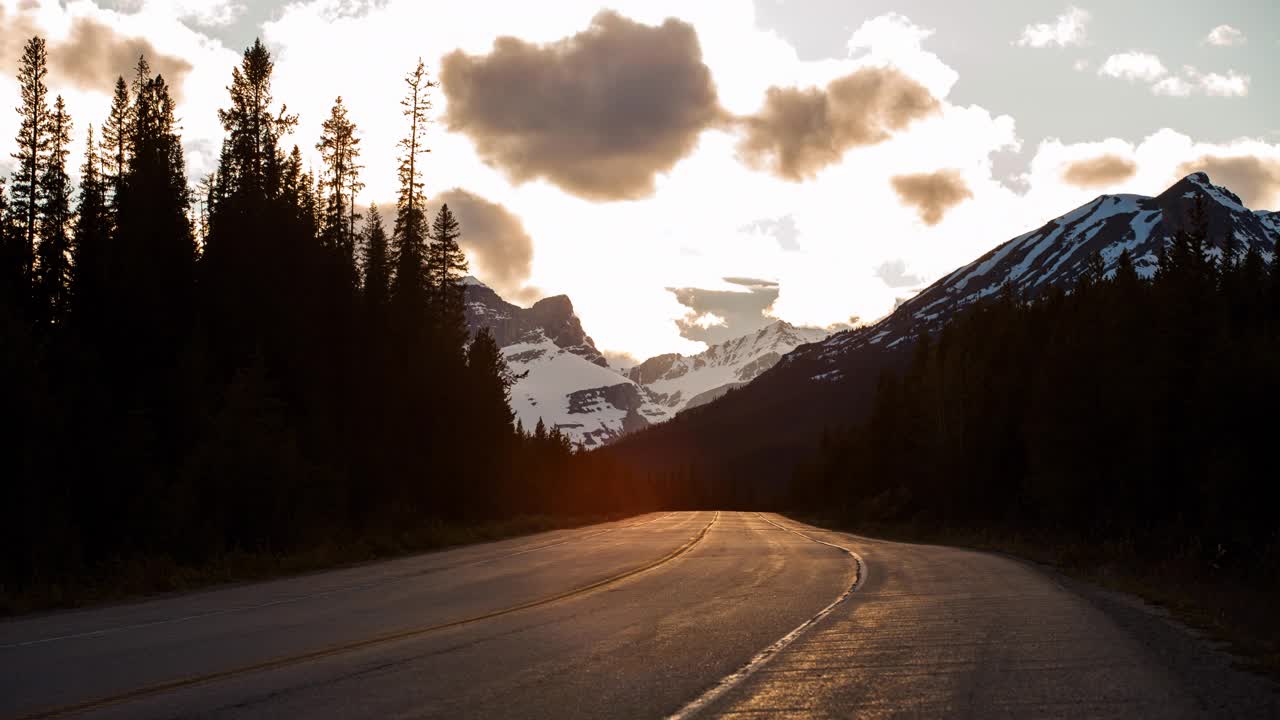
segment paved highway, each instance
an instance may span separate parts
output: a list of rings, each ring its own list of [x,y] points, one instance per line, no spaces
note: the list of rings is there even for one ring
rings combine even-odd
[[[1267,682],[1232,669],[1229,659],[1161,616],[1127,599],[1071,584],[1016,560],[964,550],[876,541],[809,527],[775,515],[722,512],[664,513],[312,575],[78,612],[58,613],[0,623],[0,717],[208,718],[707,717],[1280,717],[1280,697]]]

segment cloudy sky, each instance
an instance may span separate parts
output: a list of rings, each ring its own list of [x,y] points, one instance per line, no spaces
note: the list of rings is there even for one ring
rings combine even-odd
[[[526,302],[565,292],[602,349],[639,356],[692,351],[779,318],[798,324],[829,326],[883,316],[896,301],[1001,242],[1106,192],[1157,193],[1184,173],[1203,168],[1257,209],[1280,207],[1280,85],[1273,73],[1280,53],[1280,6],[1266,2],[972,2],[837,0],[598,1],[246,0],[4,0],[0,17],[0,57],[13,69],[25,38],[38,32],[50,41],[52,89],[66,97],[79,134],[105,117],[112,80],[142,51],[178,90],[191,181],[212,170],[221,136],[216,113],[242,48],[260,36],[277,57],[275,98],[302,116],[293,141],[310,154],[334,97],[342,95],[361,131],[366,202],[392,203],[403,78],[421,56],[437,81],[426,182],[429,195],[458,209],[475,274],[512,300]],[[16,118],[2,113],[0,137],[16,134]],[[16,87],[8,72],[0,88],[17,105]]]

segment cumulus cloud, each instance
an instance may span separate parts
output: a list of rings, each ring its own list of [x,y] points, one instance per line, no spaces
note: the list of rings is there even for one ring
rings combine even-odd
[[[1239,46],[1247,43],[1247,38],[1243,31],[1230,25],[1225,24],[1215,27],[1207,36],[1204,42],[1210,45],[1222,47]]]
[[[1069,163],[1063,169],[1062,180],[1074,186],[1085,188],[1108,186],[1130,179],[1137,173],[1137,164],[1129,158],[1115,154],[1106,154],[1095,157],[1082,159]]]
[[[769,87],[763,108],[756,114],[738,119],[745,134],[737,147],[744,163],[756,169],[766,170],[786,180],[799,181],[813,178],[821,170],[840,161],[846,151],[854,147],[881,143],[916,120],[940,112],[940,102],[923,86],[893,67],[865,67],[832,81],[824,88],[795,88]]]
[[[924,278],[916,274],[908,272],[908,267],[906,261],[901,258],[887,261],[877,267],[875,273],[889,288],[918,287],[924,283]]]
[[[158,52],[150,42],[142,38],[123,37],[108,25],[87,17],[80,17],[73,21],[70,33],[66,39],[51,46],[48,57],[52,76],[87,90],[109,91],[117,77],[132,78],[139,56],[146,56],[153,73],[163,75],[166,81],[175,92],[180,92],[183,81],[193,67],[187,60]]]
[[[1170,97],[1188,97],[1192,95],[1196,88],[1192,82],[1182,77],[1176,76],[1168,76],[1157,82],[1152,85],[1152,94]]]
[[[1157,55],[1136,50],[1112,55],[1108,57],[1098,71],[1099,75],[1134,81],[1154,82],[1168,75],[1168,70]]]
[[[443,57],[440,79],[448,104],[444,120],[449,129],[469,136],[483,161],[504,171],[514,183],[542,177],[570,193],[591,200],[641,199],[655,191],[655,175],[669,171],[696,148],[699,134],[722,117],[710,71],[704,63],[694,26],[672,18],[657,26],[643,25],[609,10],[596,15],[587,30],[550,44],[534,44],[508,35],[497,39],[488,55],[470,55],[458,50]]]
[[[1188,97],[1197,93],[1215,97],[1244,97],[1248,95],[1251,80],[1249,76],[1230,69],[1223,73],[1203,73],[1191,65],[1183,66],[1181,74],[1171,74],[1157,55],[1144,52],[1131,51],[1110,56],[1099,69],[1098,75],[1140,82],[1149,83],[1153,94],[1171,97]]]
[[[681,335],[687,339],[711,344],[715,344],[753,332],[775,321],[767,313],[779,296],[779,289],[776,283],[745,278],[724,278],[726,282],[740,286],[743,290],[720,290],[701,288],[667,288],[680,304],[689,309],[686,316],[675,321]]]
[[[518,217],[502,206],[458,187],[438,194],[428,202],[428,216],[433,217],[441,205],[447,204],[457,219],[461,232],[459,244],[474,262],[473,273],[503,297],[513,302],[531,302],[540,296],[538,289],[526,285],[532,271],[534,243]]]
[[[1185,66],[1180,76],[1171,75],[1154,84],[1151,89],[1154,94],[1172,97],[1188,97],[1199,92],[1212,97],[1244,97],[1248,95],[1251,82],[1250,77],[1232,70],[1221,73],[1202,73],[1193,66]]]
[[[1208,73],[1199,77],[1200,86],[1206,95],[1221,97],[1244,97],[1248,95],[1250,83],[1250,77],[1229,69],[1225,74]]]
[[[1195,172],[1207,172],[1214,183],[1228,187],[1240,197],[1248,207],[1255,209],[1275,209],[1280,197],[1280,157],[1237,156],[1233,157],[1206,155],[1195,160],[1183,163],[1176,169],[1179,177]]]
[[[1085,42],[1090,15],[1087,11],[1070,5],[1064,13],[1051,22],[1034,24],[1025,27],[1019,39],[1014,43],[1018,46],[1036,48],[1080,46]]]
[[[947,212],[965,200],[972,198],[973,194],[961,174],[955,170],[940,170],[935,172],[895,176],[890,180],[893,188],[903,203],[916,209],[921,220],[928,225],[933,226],[941,222]]]

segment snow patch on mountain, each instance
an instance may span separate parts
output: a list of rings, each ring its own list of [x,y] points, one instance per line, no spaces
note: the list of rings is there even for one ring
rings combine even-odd
[[[520,340],[503,348],[504,355],[517,380],[511,390],[511,407],[526,429],[532,430],[540,419],[550,428],[558,428],[575,442],[590,446],[604,443],[625,433],[647,426],[648,422],[639,412],[644,400],[638,387],[612,370],[597,364],[573,350],[561,347],[537,329]]]

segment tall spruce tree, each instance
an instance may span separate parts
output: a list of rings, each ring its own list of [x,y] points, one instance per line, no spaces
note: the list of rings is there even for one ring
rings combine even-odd
[[[275,113],[271,85],[274,63],[270,53],[260,40],[256,40],[244,53],[241,64],[233,69],[232,83],[229,89],[231,105],[219,111],[219,117],[228,135],[229,152],[227,166],[219,169],[219,173],[225,173],[235,189],[256,198],[271,197],[278,189],[271,182],[277,180],[281,162],[278,149],[278,142],[297,125],[297,116],[288,114],[286,105]]]
[[[348,119],[348,113],[340,96],[336,99],[330,115],[322,125],[322,134],[316,146],[324,165],[324,181],[326,185],[325,206],[325,218],[322,236],[327,247],[336,254],[349,284],[354,285],[357,280],[354,251],[356,242],[354,220],[355,196],[362,187],[359,178],[360,139],[356,135],[356,125]]]
[[[405,79],[407,91],[401,103],[408,126],[407,134],[398,142],[402,152],[398,167],[399,189],[396,220],[392,240],[395,270],[392,284],[391,299],[403,329],[425,325],[427,306],[429,302],[429,281],[426,275],[426,225],[420,163],[422,155],[427,152],[424,135],[428,112],[431,108],[430,90],[437,85],[427,77],[424,63],[419,59],[417,66]]]
[[[257,40],[243,54],[240,65],[233,69],[228,106],[217,111],[226,133],[216,177],[216,189],[209,211],[208,236],[201,260],[201,278],[208,290],[202,293],[210,331],[228,375],[262,349],[269,369],[282,362],[270,348],[259,347],[267,342],[301,351],[295,342],[298,322],[289,315],[304,312],[291,298],[311,298],[315,296],[313,275],[322,263],[310,253],[312,238],[303,236],[293,224],[297,217],[296,203],[284,196],[284,178],[289,165],[279,141],[294,128],[298,120],[282,105],[277,111],[272,93],[273,58],[265,46]]]
[[[462,280],[467,270],[466,258],[458,243],[461,233],[459,225],[448,205],[444,204],[437,213],[432,225],[427,261],[428,275],[432,297],[432,306],[441,352],[448,354],[459,353],[466,341],[467,333],[464,314],[465,290]]]
[[[133,103],[129,93],[129,87],[123,77],[118,77],[115,85],[108,117],[102,128],[102,146],[101,150],[103,161],[102,176],[112,210],[114,211],[114,199],[122,185],[130,157],[133,120]]]
[[[102,161],[97,152],[93,127],[89,126],[87,134],[85,159],[81,168],[80,196],[72,242],[71,308],[73,317],[83,325],[90,325],[98,329],[108,264],[107,257],[109,250],[111,226],[106,195],[107,186],[101,170]]]
[[[44,201],[41,180],[52,146],[51,121],[46,80],[48,73],[46,44],[43,38],[33,37],[26,43],[17,74],[21,103],[17,110],[20,117],[20,128],[16,139],[17,151],[11,156],[18,162],[12,178],[10,204],[16,220],[20,241],[15,253],[23,282],[31,283],[34,256],[39,230],[40,209]]]
[[[72,222],[72,200],[73,186],[66,168],[71,138],[72,124],[62,97],[57,96],[50,119],[50,145],[48,158],[40,173],[39,182],[44,201],[39,210],[39,239],[35,285],[37,315],[43,324],[51,326],[63,323],[68,312],[71,268],[70,261]]]
[[[362,240],[364,297],[366,304],[376,316],[384,312],[389,301],[391,268],[387,235],[380,212],[376,204],[371,204],[367,216]]]
[[[510,391],[515,379],[490,329],[486,327],[477,332],[467,349],[468,394],[475,418],[477,437],[495,439],[514,434],[514,414],[510,407]]]
[[[110,293],[122,301],[123,325],[140,352],[153,351],[144,363],[171,362],[182,327],[189,326],[194,276],[195,246],[189,214],[190,199],[182,147],[177,131],[172,97],[161,75],[137,84],[130,135],[131,155],[117,199],[116,236],[112,245],[113,262]],[[139,61],[139,75],[149,70],[145,61]]]

